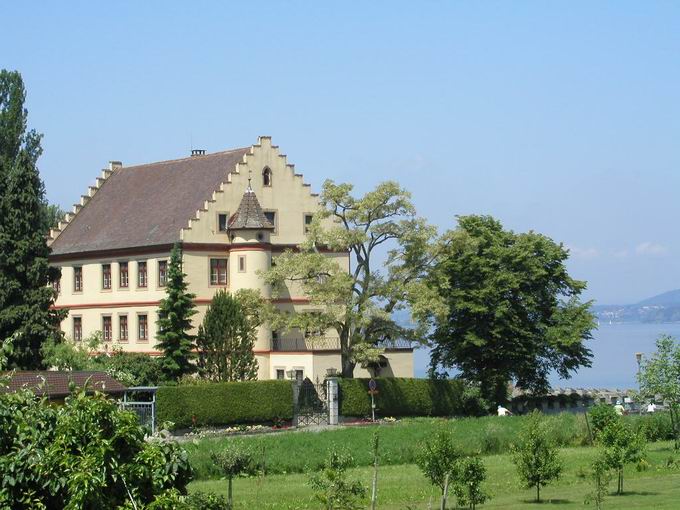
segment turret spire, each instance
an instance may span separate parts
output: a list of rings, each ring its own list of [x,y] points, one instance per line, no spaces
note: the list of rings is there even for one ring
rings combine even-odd
[[[270,230],[274,230],[274,226],[266,217],[263,212],[256,196],[250,185],[251,178],[249,176],[249,183],[238,208],[235,214],[230,219],[228,228],[232,230],[235,229],[247,229]]]

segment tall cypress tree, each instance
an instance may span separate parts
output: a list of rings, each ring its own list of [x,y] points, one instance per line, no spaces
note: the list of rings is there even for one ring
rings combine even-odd
[[[1,69],[0,74],[0,340],[13,338],[13,351],[8,360],[9,368],[28,369],[43,368],[41,345],[49,339],[57,342],[62,339],[60,324],[67,312],[51,310],[56,294],[49,284],[61,276],[56,268],[50,268],[48,262],[49,249],[44,234],[46,207],[44,188],[37,166],[37,161],[41,154],[41,136],[33,130],[27,131],[27,111],[24,107],[25,91],[21,74]]]
[[[195,368],[191,362],[193,358],[194,338],[189,332],[192,327],[191,317],[196,313],[194,302],[195,295],[187,291],[188,287],[182,268],[182,252],[179,244],[175,244],[171,253],[166,290],[167,297],[161,301],[159,308],[159,318],[157,322],[159,329],[157,347],[162,350],[164,354],[161,363],[162,369],[169,379],[177,380],[186,374],[192,373]]]

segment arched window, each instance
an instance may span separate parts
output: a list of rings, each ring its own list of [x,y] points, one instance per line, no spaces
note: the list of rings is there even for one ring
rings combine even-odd
[[[263,178],[263,186],[272,186],[272,174],[271,170],[267,167],[266,166],[263,170],[262,174]]]

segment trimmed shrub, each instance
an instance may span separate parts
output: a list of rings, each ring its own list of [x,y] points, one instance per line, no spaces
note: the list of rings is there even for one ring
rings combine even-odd
[[[378,392],[375,396],[376,412],[382,416],[433,416],[484,415],[486,406],[474,388],[470,388],[461,380],[442,380],[395,378],[376,378]],[[366,416],[371,414],[371,400],[368,390],[368,379],[340,379],[340,415],[345,416]]]
[[[158,423],[172,422],[175,428],[188,428],[194,426],[222,426],[243,423],[258,423],[292,419],[293,409],[293,394],[291,382],[285,381],[245,381],[243,382],[209,383],[160,387],[157,393]]]

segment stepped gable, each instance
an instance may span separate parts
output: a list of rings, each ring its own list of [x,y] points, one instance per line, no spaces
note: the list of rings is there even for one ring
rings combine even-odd
[[[180,231],[221,185],[228,180],[228,175],[236,170],[236,165],[241,162],[251,147],[247,147],[216,153],[130,167],[116,166],[107,176],[106,180],[98,180],[96,188],[63,229],[55,234],[51,246],[53,255],[171,244],[180,240]]]
[[[261,230],[263,229],[274,230],[275,227],[269,221],[264,214],[255,194],[249,185],[236,212],[229,220],[228,228],[231,230],[240,229],[256,229]]]

